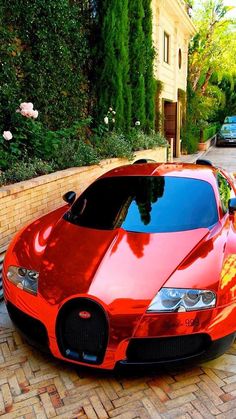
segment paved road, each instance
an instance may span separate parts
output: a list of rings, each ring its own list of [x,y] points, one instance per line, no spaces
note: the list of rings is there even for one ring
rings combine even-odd
[[[204,158],[206,158],[210,160],[217,166],[219,166],[225,169],[229,172],[236,172],[236,147],[213,147],[205,154]]]
[[[193,367],[174,369],[168,371],[152,370],[130,372],[123,374],[116,372],[109,373],[83,369],[78,369],[41,354],[23,341],[9,321],[4,305],[0,305],[0,415],[4,419],[22,418],[27,419],[35,418],[86,419],[109,418],[130,419],[134,418],[175,419],[204,419],[236,419],[236,344],[223,356],[214,361]],[[236,148],[213,148],[204,156],[231,172],[236,171]]]

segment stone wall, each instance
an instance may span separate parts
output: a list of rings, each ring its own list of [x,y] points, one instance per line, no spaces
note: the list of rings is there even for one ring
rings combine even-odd
[[[69,190],[74,190],[79,194],[93,181],[107,171],[121,165],[130,163],[125,159],[114,158],[101,161],[98,165],[88,166],[84,167],[72,168],[46,175],[22,182],[0,188],[0,254],[4,252],[9,242],[13,236],[21,227],[42,215],[63,205],[62,195]],[[152,150],[141,151],[136,153],[135,160],[139,158],[149,158],[164,163],[167,159],[167,149],[163,147]]]

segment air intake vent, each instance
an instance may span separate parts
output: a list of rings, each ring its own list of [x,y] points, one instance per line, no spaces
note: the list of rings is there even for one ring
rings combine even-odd
[[[106,315],[103,309],[99,304],[92,300],[84,298],[77,298],[65,304],[60,311],[57,321],[57,336],[59,348],[64,357],[82,362],[89,363],[98,364],[102,363],[106,350],[108,338],[108,323]]]
[[[207,334],[196,334],[195,335],[191,335],[162,338],[147,338],[145,339],[141,338],[131,339],[127,351],[127,362],[158,362],[186,358],[200,354],[210,346],[210,340]]]

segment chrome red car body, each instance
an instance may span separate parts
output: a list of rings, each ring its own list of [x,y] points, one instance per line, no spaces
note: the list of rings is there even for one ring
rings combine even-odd
[[[42,217],[20,231],[10,245],[5,258],[3,271],[4,291],[5,300],[11,316],[16,323],[18,313],[23,313],[21,323],[16,326],[27,336],[27,332],[22,325],[30,319],[39,321],[44,327],[47,342],[43,341],[43,345],[48,346],[53,356],[75,363],[102,368],[113,369],[117,362],[128,363],[141,363],[140,358],[133,357],[133,349],[128,349],[130,342],[145,346],[148,339],[161,339],[159,344],[165,344],[165,339],[182,337],[184,346],[186,336],[199,336],[207,341],[206,350],[175,357],[155,359],[151,355],[150,362],[162,362],[193,358],[198,355],[215,356],[223,351],[232,342],[236,328],[236,235],[234,217],[222,209],[217,182],[218,169],[205,166],[177,164],[153,164],[130,165],[115,169],[105,174],[102,178],[128,176],[163,176],[199,179],[209,183],[213,189],[217,205],[218,221],[212,228],[199,228],[185,231],[154,233],[141,233],[126,231],[122,228],[111,230],[101,230],[82,227],[68,222],[62,217],[69,207],[65,206]],[[105,347],[101,360],[96,362],[92,356],[85,356],[81,359],[68,350],[64,350],[60,342],[62,331],[76,322],[89,321],[95,303],[104,313],[102,323],[107,330],[103,343]],[[216,292],[217,302],[215,307],[208,309],[183,312],[157,313],[148,313],[147,308],[154,297],[163,286],[170,288],[181,288],[206,289]],[[32,295],[19,288],[7,279],[8,266],[20,266],[39,272],[38,295]],[[78,313],[72,306],[73,319],[61,329],[58,325],[66,308],[78,302]],[[220,171],[227,180],[235,194],[234,184],[226,174]],[[85,301],[85,305],[80,305],[80,301]]]

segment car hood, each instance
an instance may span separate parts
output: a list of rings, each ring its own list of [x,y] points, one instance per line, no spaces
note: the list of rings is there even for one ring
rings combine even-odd
[[[57,224],[50,236],[45,250],[40,269],[39,293],[51,304],[57,304],[69,298],[73,295],[90,295],[108,305],[117,300],[129,299],[136,300],[151,300],[185,258],[204,238],[210,231],[205,228],[182,232],[149,234],[129,232],[119,229],[108,231],[90,229],[74,225],[62,219]]]

